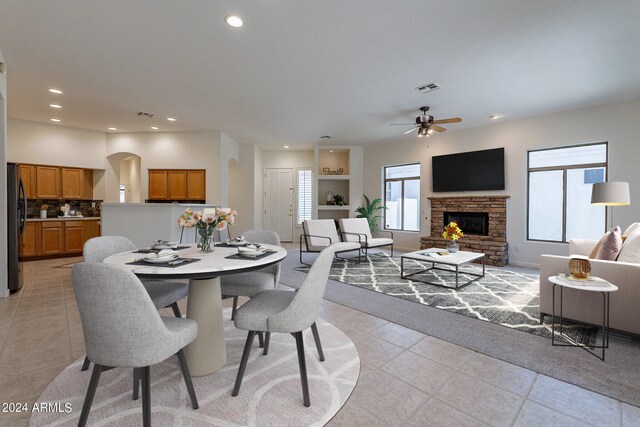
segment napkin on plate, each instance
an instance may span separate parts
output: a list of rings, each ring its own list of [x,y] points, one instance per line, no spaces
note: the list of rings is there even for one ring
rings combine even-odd
[[[145,258],[150,259],[171,258],[176,257],[178,256],[178,252],[172,249],[164,249],[156,253],[150,253],[145,256]]]

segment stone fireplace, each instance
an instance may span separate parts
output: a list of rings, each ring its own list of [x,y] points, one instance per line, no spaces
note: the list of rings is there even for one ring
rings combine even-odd
[[[440,247],[445,248],[446,240],[441,236],[445,225],[452,221],[456,221],[466,236],[459,240],[460,249],[476,252],[481,252],[485,254],[486,265],[503,266],[508,264],[508,243],[506,237],[506,201],[509,196],[471,196],[467,197],[430,197],[431,207],[431,236],[421,238],[421,248]]]

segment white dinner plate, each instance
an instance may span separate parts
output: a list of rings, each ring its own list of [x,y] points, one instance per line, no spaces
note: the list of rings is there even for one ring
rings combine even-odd
[[[246,245],[249,243],[245,241],[231,241],[227,243],[231,246],[241,246]]]
[[[178,258],[177,254],[174,255],[165,257],[143,258],[143,261],[150,263],[156,264],[167,263],[174,260]]]
[[[267,252],[265,250],[255,249],[247,249],[245,250],[240,250],[238,253],[242,256],[251,257],[255,257],[263,254]]]

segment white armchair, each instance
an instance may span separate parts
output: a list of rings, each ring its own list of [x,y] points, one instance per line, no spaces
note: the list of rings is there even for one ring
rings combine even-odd
[[[592,275],[605,279],[616,285],[620,289],[611,295],[610,310],[610,328],[640,335],[640,264],[590,259]],[[602,324],[602,299],[596,293],[565,289],[563,309],[563,315],[567,318],[596,325]],[[540,262],[540,318],[542,323],[544,316],[552,314],[552,284],[548,281],[548,277],[563,273],[568,273],[569,256],[542,255]],[[572,239],[569,246],[570,254],[588,256],[597,244],[597,240]]]
[[[331,219],[321,219],[317,220],[307,220],[302,223],[304,234],[300,235],[299,242],[300,263],[306,265],[312,265],[307,263],[303,262],[303,253],[319,253],[328,246],[334,243],[341,242],[336,226],[335,221]],[[349,242],[340,246],[340,250],[335,253],[339,253],[358,250],[358,263],[360,259],[361,252],[359,243],[353,242]]]
[[[339,220],[341,233],[344,241],[349,242],[356,242],[363,248],[366,257],[368,254],[368,249],[386,246],[390,246],[391,256],[393,256],[393,233],[390,231],[378,231],[381,232],[389,233],[390,237],[373,237],[368,222],[366,218],[348,218]]]

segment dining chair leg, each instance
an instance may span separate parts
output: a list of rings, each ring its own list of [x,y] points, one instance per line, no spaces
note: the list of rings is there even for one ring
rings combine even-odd
[[[85,371],[88,370],[89,367],[91,362],[90,361],[87,356],[86,355],[82,366],[81,371]]]
[[[186,360],[183,349],[180,349],[177,354],[187,390],[191,401],[192,407],[195,410],[199,408],[199,406],[193,385],[191,377]]]
[[[133,371],[133,393],[132,400],[135,400],[134,401],[139,399],[139,394],[141,378],[141,368],[134,368]]]
[[[264,337],[263,332],[259,332],[257,333],[259,342],[259,348],[264,348]]]
[[[268,353],[269,345],[270,341],[270,337],[271,333],[269,332],[265,332],[265,341],[264,346],[263,355],[267,355]]]
[[[142,400],[143,422],[143,427],[151,427],[151,413],[150,390],[150,366],[143,367],[145,368],[140,368],[141,372],[142,382]]]
[[[317,350],[319,356],[319,360],[323,362],[325,359],[319,335],[316,323],[314,322],[311,326],[312,331]]]
[[[310,401],[308,383],[307,373],[305,360],[304,349],[304,345],[302,332],[298,332],[291,334],[295,337],[299,364],[301,378],[303,394],[303,402],[305,407],[310,407]]]
[[[78,424],[79,427],[84,427],[86,424],[90,410],[98,385],[102,370],[102,366],[94,363],[94,366],[88,389],[86,394]]]
[[[172,309],[175,317],[180,318],[182,318],[182,314],[181,313],[177,302],[174,302],[171,306]]]
[[[232,309],[231,320],[234,320],[235,316],[235,313],[237,309],[238,301],[238,296],[234,296],[233,299],[233,305]]]
[[[239,367],[233,391],[232,392],[232,396],[237,396],[239,392],[244,374],[248,359],[250,354],[251,348],[256,332],[257,331],[249,331],[248,334],[243,353]]]

